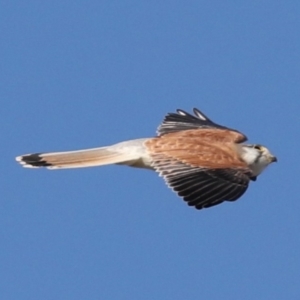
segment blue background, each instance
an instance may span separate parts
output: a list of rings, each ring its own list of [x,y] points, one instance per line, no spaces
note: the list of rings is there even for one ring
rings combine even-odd
[[[142,0],[106,1],[19,1],[2,1],[0,12],[1,40],[0,55],[1,145],[0,260],[0,299],[20,299],[164,299],[300,299],[299,173],[300,47],[300,1],[146,1]],[[16,155],[44,151],[59,151],[102,146],[129,139],[153,136],[164,115],[179,108],[190,111],[196,106],[217,122],[245,132],[251,142],[265,144],[280,160],[267,169],[240,200],[200,211],[190,208],[170,190],[154,172],[117,166],[56,171],[23,169],[13,160]]]

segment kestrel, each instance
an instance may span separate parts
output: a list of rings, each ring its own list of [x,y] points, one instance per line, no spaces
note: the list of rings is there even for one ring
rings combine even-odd
[[[256,144],[243,144],[248,138],[239,131],[216,124],[195,107],[193,115],[179,109],[174,113],[167,114],[157,131],[157,136],[150,138],[144,138],[127,141],[104,147],[83,150],[64,152],[36,153],[19,156],[15,159],[25,167],[32,168],[45,167],[49,169],[56,169],[90,167],[112,164],[125,165],[133,167],[150,169],[156,171],[175,192],[186,201],[189,206],[193,206],[198,209],[207,208],[221,203],[225,201],[234,201],[241,197],[247,189],[250,181],[255,181],[258,175],[270,164],[278,160],[266,147]]]

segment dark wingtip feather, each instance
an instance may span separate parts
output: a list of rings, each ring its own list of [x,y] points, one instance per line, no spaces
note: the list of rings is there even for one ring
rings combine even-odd
[[[217,124],[210,120],[206,115],[196,108],[193,108],[194,115],[190,114],[183,110],[177,109],[176,113],[168,113],[165,117],[162,123],[158,128],[157,132],[159,136],[169,133],[185,130],[204,128],[212,128],[227,129],[227,127]]]

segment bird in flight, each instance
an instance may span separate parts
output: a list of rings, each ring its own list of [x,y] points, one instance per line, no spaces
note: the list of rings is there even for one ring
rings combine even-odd
[[[60,152],[38,153],[19,156],[15,159],[26,168],[36,168],[45,167],[49,169],[57,169],[90,167],[114,164],[154,170],[164,179],[167,185],[186,201],[189,206],[193,206],[198,209],[207,208],[221,203],[225,201],[234,201],[241,197],[247,189],[250,181],[254,181],[269,164],[278,160],[265,146],[257,144],[243,144],[248,139],[245,135],[238,131],[215,123],[206,116],[200,110],[193,108],[194,116],[180,109],[175,113],[167,114],[157,131],[157,136],[150,138],[143,138],[122,142],[109,146],[76,151]]]

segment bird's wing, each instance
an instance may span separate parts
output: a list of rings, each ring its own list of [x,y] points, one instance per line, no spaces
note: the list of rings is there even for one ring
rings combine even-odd
[[[224,201],[233,201],[238,199],[247,189],[252,173],[245,163],[239,159],[238,154],[232,149],[230,144],[211,144],[207,141],[191,139],[187,138],[178,142],[178,139],[167,136],[150,140],[146,144],[152,160],[152,165],[157,172],[164,178],[168,186],[174,190],[180,196],[191,206],[195,206],[198,209],[212,206],[220,203]]]
[[[210,132],[214,131],[216,135],[222,136],[226,133],[227,139],[229,139],[233,142],[240,143],[246,141],[247,137],[245,135],[238,131],[215,123],[200,111],[197,109],[195,107],[193,111],[195,115],[192,115],[182,110],[178,109],[176,113],[170,113],[166,115],[162,123],[158,128],[157,132],[158,136],[181,131],[192,130],[205,130]]]

